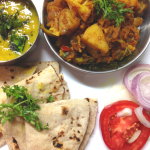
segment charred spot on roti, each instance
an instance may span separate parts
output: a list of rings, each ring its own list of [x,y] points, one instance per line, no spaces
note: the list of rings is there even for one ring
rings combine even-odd
[[[79,129],[77,132],[80,133]]]
[[[52,139],[55,140],[57,138],[55,137]]]
[[[61,106],[62,110],[62,115],[67,115],[69,111],[69,109],[65,106]]]
[[[64,80],[63,76],[61,75],[60,77],[60,81],[63,82]]]
[[[75,120],[72,116],[71,118],[71,123],[72,125],[74,120]]]
[[[27,79],[25,80],[26,84],[30,84],[29,80]]]
[[[8,82],[4,81],[4,85],[8,84],[6,83]]]
[[[40,71],[36,74],[39,76],[41,75],[39,74],[43,71]]]
[[[31,80],[36,77],[32,76],[28,79]]]
[[[89,98],[85,98],[88,102],[89,102]]]
[[[78,127],[82,127],[82,125],[78,123],[77,125]]]
[[[14,137],[12,137],[12,141],[14,145],[14,147],[16,150],[20,150],[19,146],[17,142]]]
[[[75,140],[78,142],[80,142],[80,138],[78,138],[74,133],[74,137],[69,137],[70,139]]]
[[[10,69],[10,72],[14,72],[14,69]]]
[[[65,132],[63,131],[62,131],[58,133],[58,137],[60,137],[65,136]]]
[[[77,120],[79,120],[79,117],[77,117]]]
[[[11,79],[14,79],[14,76],[11,76]]]
[[[62,149],[63,148],[63,144],[59,142],[57,138],[56,138],[54,139],[53,140],[53,145],[54,147]]]

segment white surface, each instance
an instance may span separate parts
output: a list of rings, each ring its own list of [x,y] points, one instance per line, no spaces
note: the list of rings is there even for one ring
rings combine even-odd
[[[41,37],[40,42],[38,47],[34,52],[26,61],[54,61],[54,60],[59,62],[61,67],[61,71],[64,75],[64,77],[68,84],[70,91],[70,95],[71,99],[76,98],[84,98],[88,97],[93,98],[98,98],[98,110],[96,124],[94,131],[85,149],[86,150],[108,150],[104,143],[101,135],[101,131],[99,129],[99,117],[100,113],[104,106],[103,96],[106,91],[113,85],[122,83],[123,79],[123,77],[127,69],[136,64],[141,63],[146,63],[150,64],[150,45],[147,49],[142,55],[139,59],[138,59],[131,65],[119,71],[111,73],[103,74],[86,74],[82,72],[79,72],[71,68],[57,58],[57,57],[50,49],[43,36],[41,33]],[[41,14],[40,12],[42,8],[42,6],[43,0],[33,0],[39,12],[41,18]],[[148,141],[142,150],[150,150],[150,141]],[[8,150],[8,146],[4,146],[6,147],[1,148],[1,150]]]

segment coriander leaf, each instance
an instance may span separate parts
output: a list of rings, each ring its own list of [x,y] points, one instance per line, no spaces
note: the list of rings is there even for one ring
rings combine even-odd
[[[8,86],[2,87],[3,91],[4,92],[5,92],[7,97],[10,98],[12,95],[14,98],[15,102],[11,104],[3,104],[5,103],[0,104],[0,122],[3,126],[6,121],[12,122],[14,119],[14,117],[18,116],[22,117],[28,122],[34,126],[36,130],[40,131],[44,129],[48,129],[48,125],[47,123],[44,127],[42,124],[39,118],[38,117],[38,113],[34,111],[40,109],[40,107],[37,103],[40,101],[47,101],[47,99],[43,100],[34,99],[31,95],[27,93],[27,89],[25,87],[21,86],[15,85],[12,87]],[[54,99],[51,94],[48,98],[48,102],[52,102],[53,98]]]
[[[23,51],[27,38],[26,36],[19,36],[15,35],[15,31],[14,33],[12,33],[10,40],[11,42],[9,46],[10,49],[14,51],[21,52]]]
[[[48,99],[48,102],[52,102],[54,100],[54,96],[53,98],[51,94]]]
[[[13,15],[9,15],[4,13],[4,8],[3,8],[1,9],[0,10],[0,34],[4,40],[8,39],[8,35],[12,32],[12,30],[23,26],[23,25],[28,23],[29,21],[29,19],[26,19],[28,20],[21,22],[18,18],[17,20],[19,13],[19,11],[18,11]]]
[[[115,20],[115,23],[117,27],[124,19],[124,17],[128,12],[133,13],[133,11],[129,8],[123,8],[127,5],[125,3],[117,2],[115,1],[117,0],[95,0],[93,1],[94,5],[97,15],[100,15],[102,9],[103,13],[103,18],[101,19]]]

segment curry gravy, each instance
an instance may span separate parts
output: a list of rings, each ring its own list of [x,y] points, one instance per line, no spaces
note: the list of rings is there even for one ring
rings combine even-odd
[[[24,53],[31,47],[35,40],[37,36],[39,28],[39,21],[37,13],[31,5],[25,1],[16,0],[12,1],[6,0],[8,1],[0,1],[0,9],[4,9],[3,13],[5,13],[9,15],[14,15],[17,11],[18,9],[19,13],[19,14],[17,18],[19,20],[22,22],[23,21],[27,21],[25,20],[29,19],[29,22],[21,27],[16,29],[13,29],[13,32],[16,32],[16,35],[20,36],[25,35],[27,36],[27,39],[23,52],[19,52],[13,51],[9,48],[10,40],[10,35],[9,35],[7,40],[3,40],[2,36],[0,34],[0,61],[6,61],[14,59],[18,57]]]

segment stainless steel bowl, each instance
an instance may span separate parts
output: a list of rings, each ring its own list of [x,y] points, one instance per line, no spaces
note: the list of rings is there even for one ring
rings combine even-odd
[[[50,48],[60,59],[60,60],[64,62],[71,67],[79,71],[81,71],[89,73],[104,73],[113,72],[121,69],[126,67],[135,61],[146,49],[150,41],[150,20],[149,16],[150,12],[150,2],[149,0],[145,0],[144,3],[146,3],[147,7],[143,14],[142,13],[142,17],[144,20],[143,24],[140,27],[140,38],[138,42],[137,47],[133,54],[130,56],[126,58],[125,58],[121,61],[117,62],[113,62],[109,64],[103,64],[99,65],[99,69],[98,71],[88,70],[90,69],[85,69],[84,66],[77,66],[68,62],[67,62],[60,57],[59,55],[59,51],[55,44],[56,39],[47,35],[44,32],[44,36]],[[46,28],[47,16],[46,7],[48,2],[53,1],[51,0],[44,0],[43,2],[41,23],[43,23]]]
[[[38,45],[40,38],[40,34],[39,36],[40,32],[40,22],[38,13],[36,8],[33,2],[31,1],[33,0],[27,0],[25,1],[31,5],[29,6],[32,6],[35,10],[37,14],[39,22],[38,27],[39,25],[38,29],[39,28],[37,36],[33,44],[32,45],[25,53],[18,57],[14,59],[7,61],[0,61],[0,65],[9,65],[17,63],[22,61],[32,54],[32,53],[36,48]]]

